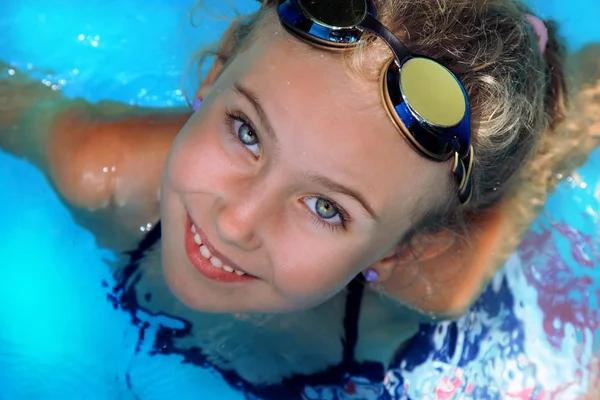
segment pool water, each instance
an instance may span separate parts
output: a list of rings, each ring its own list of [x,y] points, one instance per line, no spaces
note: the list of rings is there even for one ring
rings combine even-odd
[[[42,176],[29,164],[0,152],[0,220],[2,224],[0,241],[0,400],[28,399],[241,399],[246,397],[229,386],[218,373],[183,363],[180,356],[151,357],[150,342],[140,340],[140,328],[131,324],[130,318],[107,301],[107,288],[113,280],[107,265],[114,257],[113,253],[97,248],[91,235],[76,225]],[[0,5],[0,59],[11,63],[60,88],[69,97],[82,97],[95,101],[109,98],[132,104],[166,107],[185,104],[182,74],[195,50],[219,37],[228,23],[204,15],[201,28],[192,28],[187,13],[194,1],[89,0],[76,6],[72,0],[3,0]],[[522,266],[530,282],[544,289],[545,296],[522,295],[538,305],[524,319],[544,319],[542,325],[550,337],[556,338],[556,357],[564,357],[575,347],[587,361],[598,351],[600,325],[598,313],[600,290],[600,153],[597,149],[575,177],[564,181],[552,197],[528,236],[532,247],[524,247],[512,260]],[[543,16],[552,16],[560,20],[573,50],[588,42],[600,40],[597,0],[578,1],[576,8],[572,3],[536,0],[531,2]],[[214,0],[206,3],[220,15],[232,15],[231,8],[222,1]],[[257,2],[237,0],[232,2],[243,12],[255,9]],[[578,346],[565,344],[564,337],[573,337]],[[164,320],[163,324],[177,329],[177,322]],[[552,263],[557,254],[567,265]],[[151,326],[144,334],[149,337],[154,333]],[[530,248],[545,249],[532,255]],[[570,287],[559,287],[559,282],[567,282]]]

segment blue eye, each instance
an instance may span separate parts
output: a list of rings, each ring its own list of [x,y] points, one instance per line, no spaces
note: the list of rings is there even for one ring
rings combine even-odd
[[[247,123],[239,118],[234,117],[233,122],[233,130],[239,141],[251,152],[256,156],[260,156],[260,149],[258,136],[253,130],[251,126]]]
[[[322,197],[309,197],[304,200],[306,204],[313,213],[322,220],[326,221],[327,224],[332,225],[345,225],[345,220],[339,207],[332,201]]]

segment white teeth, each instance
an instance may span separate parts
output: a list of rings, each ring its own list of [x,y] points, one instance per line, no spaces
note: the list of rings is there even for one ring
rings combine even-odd
[[[211,264],[215,267],[217,268],[221,268],[223,265],[222,261],[218,258],[214,256],[213,255],[210,259]]]
[[[234,273],[239,276],[245,275],[245,272],[235,270],[228,265],[224,265],[222,261],[216,256],[212,256],[210,251],[206,245],[203,245],[200,237],[194,225],[192,225],[190,230],[194,233],[193,238],[194,242],[199,245],[199,251],[203,257],[209,260],[212,265],[216,268],[221,268],[225,271],[230,273]]]
[[[199,249],[203,257],[207,258],[207,259],[211,257],[211,254],[209,250],[205,245],[201,245]]]
[[[202,242],[200,237],[198,233],[195,233],[193,236],[194,242],[199,245],[202,245]]]

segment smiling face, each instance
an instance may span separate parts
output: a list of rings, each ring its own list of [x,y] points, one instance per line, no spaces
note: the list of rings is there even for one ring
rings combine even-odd
[[[200,107],[179,134],[170,152],[164,172],[161,203],[163,267],[169,287],[180,300],[193,309],[220,312],[284,312],[306,308],[322,303],[343,289],[352,278],[391,251],[409,228],[418,202],[429,187],[444,187],[448,176],[447,166],[426,161],[412,150],[393,126],[381,104],[378,82],[362,82],[345,73],[340,56],[313,49],[291,38],[272,17],[267,17],[256,39],[227,66]]]

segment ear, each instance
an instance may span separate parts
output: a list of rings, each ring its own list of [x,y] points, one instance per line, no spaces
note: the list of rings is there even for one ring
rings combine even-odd
[[[223,70],[224,67],[232,54],[235,44],[236,39],[234,33],[238,25],[238,22],[233,22],[227,29],[223,35],[219,43],[217,54],[214,59],[213,63],[203,81],[195,94],[194,99],[199,98],[204,99]]]
[[[410,246],[406,246],[401,249],[394,249],[387,253],[382,259],[371,265],[370,269],[374,270],[380,277],[376,280],[380,283],[384,282],[391,278],[395,270],[415,263],[429,261],[443,254],[455,245],[457,241],[456,235],[448,231],[441,231],[433,234],[421,234],[412,239]]]

